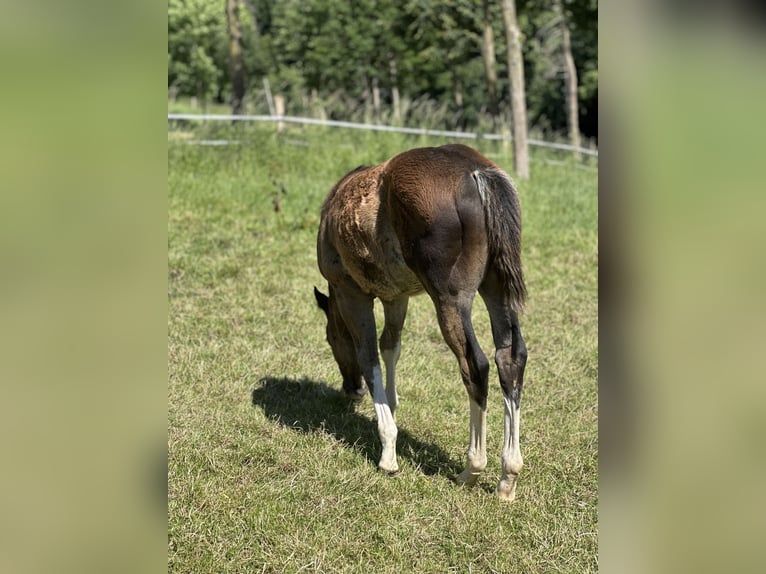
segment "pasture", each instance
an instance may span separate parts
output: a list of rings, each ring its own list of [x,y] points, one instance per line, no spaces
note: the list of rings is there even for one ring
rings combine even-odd
[[[180,573],[243,572],[524,572],[597,572],[598,433],[597,164],[579,162],[560,153],[531,149],[532,180],[517,183],[523,214],[523,262],[529,296],[521,326],[529,353],[521,406],[521,447],[525,459],[514,504],[501,504],[492,493],[500,473],[503,409],[488,316],[479,296],[472,311],[478,339],[491,361],[487,441],[488,467],[475,488],[460,488],[453,479],[464,467],[469,425],[468,402],[454,357],[442,339],[430,298],[422,296],[411,299],[397,372],[400,402],[397,410],[399,473],[392,477],[375,470],[381,449],[371,399],[352,406],[342,395],[340,375],[325,339],[325,320],[314,299],[312,286],[327,287],[316,266],[316,236],[321,205],[327,192],[345,172],[361,164],[376,164],[407,148],[447,143],[447,139],[296,127],[277,135],[272,125],[171,126],[168,138],[169,213],[168,218],[168,569]],[[512,161],[498,142],[467,142],[511,173]],[[203,139],[238,141],[228,146],[194,145]]]

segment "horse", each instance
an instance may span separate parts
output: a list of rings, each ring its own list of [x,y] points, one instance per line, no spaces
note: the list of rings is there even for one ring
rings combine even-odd
[[[433,302],[443,338],[457,359],[460,374],[469,398],[470,424],[466,466],[455,482],[472,487],[486,467],[486,423],[489,363],[477,341],[471,319],[472,304],[477,291],[485,302],[490,317],[496,364],[504,401],[504,440],[501,459],[502,471],[495,493],[502,501],[513,501],[523,461],[519,445],[520,403],[527,353],[518,320],[527,295],[521,267],[521,212],[517,192],[508,174],[477,151],[461,144],[407,150],[374,167],[361,166],[349,172],[331,189],[322,207],[317,240],[318,268],[328,284],[328,295],[314,287],[316,303],[326,314],[326,337],[343,378],[342,388],[348,397],[358,400],[365,396],[364,380],[373,399],[382,451],[377,468],[388,473],[397,473],[396,440],[398,432],[394,416],[398,401],[395,377],[401,346],[401,335],[410,297],[426,291]],[[385,368],[385,388],[382,378],[374,313],[374,298],[381,300],[384,313],[384,327],[378,343]]]

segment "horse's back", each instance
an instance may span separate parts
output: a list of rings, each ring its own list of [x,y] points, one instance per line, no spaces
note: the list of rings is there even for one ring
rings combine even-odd
[[[450,144],[445,146],[418,148],[400,153],[389,160],[385,165],[384,177],[388,185],[404,200],[427,202],[428,201],[438,202],[452,199],[459,190],[455,185],[460,185],[474,170],[497,166],[474,149],[460,144]]]
[[[346,175],[331,192],[323,207],[318,240],[318,254],[320,271],[330,283],[339,285],[350,281],[363,292],[387,301],[404,294],[415,294],[422,291],[422,285],[405,262],[398,238],[387,217],[385,210],[381,211],[382,175],[385,163],[371,168],[355,170]]]
[[[467,146],[452,144],[439,147],[418,148],[400,153],[381,165],[349,172],[330,193],[323,208],[318,248],[320,270],[331,283],[337,284],[350,279],[364,292],[385,299],[420,292],[432,273],[449,275],[459,262],[464,275],[482,276],[487,257],[487,248],[484,210],[472,172],[494,166],[491,161]]]

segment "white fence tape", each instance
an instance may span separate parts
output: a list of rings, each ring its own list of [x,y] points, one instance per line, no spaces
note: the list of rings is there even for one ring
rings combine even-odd
[[[168,113],[168,120],[207,121],[258,121],[294,123],[379,131],[469,139],[503,140],[504,136],[500,134],[480,134],[472,132],[436,130],[421,128],[412,128],[331,120],[327,120],[290,116],[250,115],[200,114]],[[534,139],[528,139],[529,145],[570,151],[592,156],[598,157],[598,151],[596,150]]]

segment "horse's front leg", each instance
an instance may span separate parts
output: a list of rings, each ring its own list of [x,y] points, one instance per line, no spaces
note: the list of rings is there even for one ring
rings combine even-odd
[[[401,334],[408,307],[408,297],[404,296],[390,301],[383,301],[385,320],[384,328],[379,341],[380,351],[385,366],[386,376],[386,392],[390,409],[394,414],[398,403],[398,396],[396,390],[396,366],[401,352]]]
[[[376,414],[378,430],[382,446],[382,454],[377,467],[386,472],[393,473],[399,471],[396,455],[396,442],[398,431],[388,399],[383,380],[377,346],[377,335],[372,298],[360,293],[347,294],[338,297],[339,309],[354,342],[359,366],[371,394]]]

